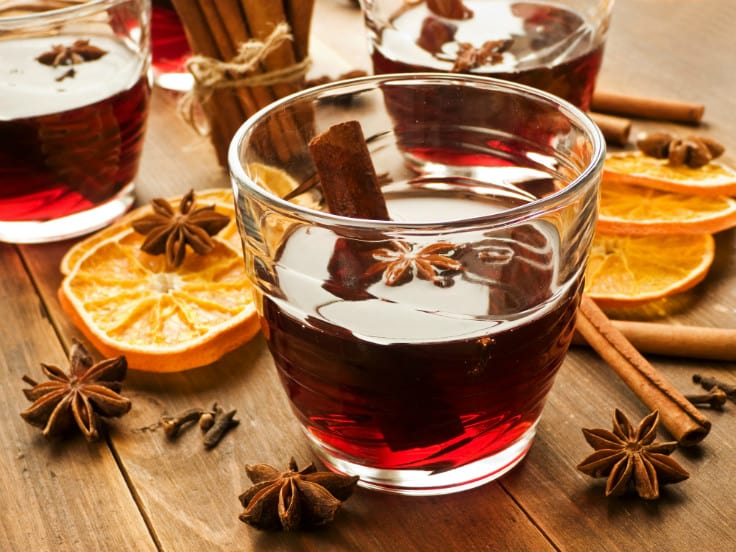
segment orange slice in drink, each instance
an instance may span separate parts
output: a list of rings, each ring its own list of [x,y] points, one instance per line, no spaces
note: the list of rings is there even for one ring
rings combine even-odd
[[[640,185],[683,194],[706,195],[722,195],[731,196],[736,195],[736,170],[723,163],[713,161],[701,167],[693,168],[683,165],[671,165],[667,159],[661,159],[645,155],[638,152],[619,152],[609,154],[604,164],[603,181],[612,183]]]
[[[158,372],[179,371],[208,364],[251,339],[260,329],[240,249],[216,237],[216,248],[205,257],[189,252],[180,267],[167,271],[164,256],[151,256],[140,249],[144,237],[130,229],[125,230],[90,245],[81,257],[74,263],[58,291],[62,308],[79,329],[101,353],[108,356],[125,355],[130,368]]]
[[[607,233],[638,235],[645,235],[686,233],[692,234],[715,233],[736,226],[736,200],[727,196],[709,196],[674,193],[645,187],[606,181],[601,185],[601,196],[597,227],[598,232]]]
[[[631,236],[596,233],[586,271],[586,293],[602,307],[621,307],[641,304],[688,290],[703,280],[714,259],[715,243],[713,237],[708,234],[691,235],[681,234],[650,236]]]

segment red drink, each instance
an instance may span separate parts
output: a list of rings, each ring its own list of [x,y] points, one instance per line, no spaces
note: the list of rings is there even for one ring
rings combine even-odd
[[[189,90],[192,85],[192,76],[186,69],[185,64],[191,55],[191,52],[182,23],[170,0],[155,0],[152,8],[151,35],[152,62],[155,73],[156,84],[163,88],[181,91]]]
[[[100,59],[78,64],[53,67],[39,63],[35,58],[56,45],[69,45],[88,36],[53,36],[0,42],[0,73],[10,76],[0,83],[0,95],[3,99],[0,109],[0,221],[43,221],[86,211],[106,202],[131,184],[137,172],[143,141],[151,85],[145,73],[145,59],[114,41],[95,37],[90,43],[108,52]]]
[[[580,15],[562,6],[534,3],[469,0],[464,3],[473,11],[473,17],[463,20],[445,20],[431,13],[423,2],[407,10],[403,10],[391,20],[391,25],[376,30],[373,39],[371,56],[376,74],[427,71],[452,71],[460,43],[468,43],[478,48],[486,41],[508,41],[497,59],[466,71],[476,74],[504,79],[532,86],[557,95],[584,109],[588,109],[603,56],[603,41],[595,26]]]
[[[327,461],[344,461],[381,470],[443,471],[483,460],[516,444],[518,457],[523,457],[555,375],[571,340],[581,285],[580,275],[561,286],[557,282],[559,241],[551,225],[537,222],[495,232],[467,232],[450,255],[464,266],[462,271],[450,271],[439,285],[415,277],[399,285],[389,286],[378,276],[363,276],[374,261],[370,247],[318,227],[301,228],[289,235],[276,260],[277,285],[284,297],[263,296],[263,331],[295,412],[311,438],[332,456]],[[472,181],[454,183],[451,179],[426,185],[422,191],[393,184],[384,190],[393,220],[444,220],[485,215],[524,201],[499,187],[497,194],[471,198]],[[418,237],[415,249],[436,241],[438,237]]]
[[[183,72],[185,62],[191,54],[183,26],[171,2],[166,0],[160,0],[153,3],[151,27],[152,31],[152,61],[156,70],[160,72]]]

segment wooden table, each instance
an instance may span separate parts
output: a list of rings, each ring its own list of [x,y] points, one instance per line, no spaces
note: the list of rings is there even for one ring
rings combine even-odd
[[[708,412],[714,428],[700,447],[673,453],[692,476],[688,481],[665,489],[659,501],[649,502],[633,497],[605,499],[602,486],[574,468],[589,452],[580,427],[609,427],[613,409],[618,406],[637,421],[648,411],[596,356],[587,349],[573,349],[562,367],[543,416],[535,444],[526,460],[502,480],[462,494],[430,498],[401,497],[360,490],[347,502],[333,526],[321,531],[291,534],[258,532],[238,521],[240,492],[250,485],[242,466],[262,461],[283,467],[292,455],[303,464],[314,458],[289,409],[260,336],[211,366],[170,376],[130,372],[123,391],[135,403],[131,412],[114,424],[108,441],[89,445],[81,438],[61,443],[48,442],[17,415],[27,404],[21,391],[24,372],[40,378],[39,361],[64,365],[71,338],[80,335],[61,312],[56,297],[59,261],[71,241],[46,245],[20,246],[0,244],[0,340],[0,409],[5,419],[0,426],[0,549],[7,551],[117,550],[372,550],[736,550],[733,515],[736,504],[736,406],[731,402],[723,412]],[[695,100],[706,104],[705,122],[699,130],[736,151],[736,72],[734,68],[736,4],[731,0],[618,0],[599,84],[603,88],[631,93]],[[139,183],[139,202],[196,188],[228,185],[225,173],[217,167],[208,142],[197,136],[175,116],[176,95],[156,90]],[[706,281],[675,303],[680,309],[660,321],[736,328],[736,232],[730,231],[717,236],[717,260]],[[206,453],[196,435],[189,434],[172,444],[158,431],[145,430],[165,411],[171,413],[215,401],[237,408],[242,424],[215,449]],[[313,33],[319,44],[315,57],[327,47],[344,56],[349,67],[368,67],[359,12],[346,0],[318,0]],[[659,357],[651,360],[680,390],[695,391],[690,377],[695,371],[715,375],[736,383],[735,365]],[[641,122],[633,130],[657,127],[687,132],[688,128]],[[325,56],[317,61],[323,71],[342,70]]]

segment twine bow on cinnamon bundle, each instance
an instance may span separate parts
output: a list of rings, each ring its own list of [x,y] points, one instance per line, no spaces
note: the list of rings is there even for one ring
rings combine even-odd
[[[193,74],[194,84],[192,91],[183,97],[179,107],[181,116],[201,133],[209,134],[220,164],[226,166],[229,143],[238,127],[255,112],[277,99],[302,89],[310,62],[308,55],[309,36],[314,0],[172,0],[184,28],[193,54],[186,67]],[[287,115],[280,118],[270,130],[270,138],[280,157],[287,160],[293,152],[289,142],[300,135],[300,122]],[[199,123],[195,114],[200,105],[206,119],[206,126]]]

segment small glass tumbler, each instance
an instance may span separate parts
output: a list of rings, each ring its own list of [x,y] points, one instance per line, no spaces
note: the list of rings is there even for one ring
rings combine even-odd
[[[64,239],[87,233],[107,225],[129,209],[135,198],[134,180],[137,174],[144,138],[151,89],[150,54],[150,0],[91,0],[86,2],[60,0],[51,4],[56,8],[43,10],[44,3],[12,3],[6,8],[0,7],[0,180],[0,242],[37,243]]]
[[[370,54],[375,74],[432,71],[470,73],[509,80],[538,88],[559,96],[584,110],[588,110],[602,61],[604,46],[614,0],[565,0],[522,2],[514,0],[458,0],[426,2],[408,2],[404,0],[361,0],[368,36]]]
[[[470,488],[499,477],[520,462],[530,448],[546,397],[571,341],[596,216],[598,189],[605,148],[599,129],[577,108],[549,94],[510,82],[473,76],[429,73],[366,77],[314,88],[280,100],[250,118],[236,133],[228,155],[247,266],[264,335],[293,411],[322,461],[337,472],[360,475],[362,486],[403,494],[443,494]],[[388,221],[349,218],[324,211],[319,186],[310,187],[315,171],[307,143],[313,137],[338,122],[359,121],[391,216]],[[298,122],[290,134],[273,133],[274,126],[285,119]],[[277,136],[289,142],[290,155],[272,144]]]

